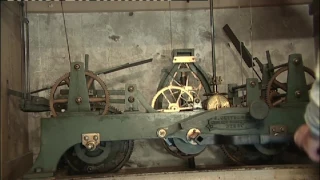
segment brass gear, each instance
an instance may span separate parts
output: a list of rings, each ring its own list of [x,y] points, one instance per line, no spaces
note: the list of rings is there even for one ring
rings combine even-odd
[[[88,81],[87,82],[89,88],[93,81],[97,81],[100,85],[104,91],[104,93],[105,97],[99,98],[89,98],[89,102],[96,103],[102,102],[105,103],[104,109],[102,113],[100,114],[104,115],[108,113],[109,105],[109,93],[105,84],[99,77],[92,72],[88,71],[86,71],[85,74],[85,76],[90,77]],[[53,117],[57,117],[57,113],[55,109],[54,104],[59,103],[67,103],[68,101],[68,99],[55,99],[54,96],[56,91],[59,86],[64,85],[69,85],[70,81],[69,76],[70,78],[70,73],[67,73],[63,75],[63,76],[56,80],[55,84],[52,87],[50,91],[50,96],[49,100],[50,110]]]

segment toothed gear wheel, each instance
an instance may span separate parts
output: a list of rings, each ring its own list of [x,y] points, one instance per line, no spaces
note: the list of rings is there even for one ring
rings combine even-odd
[[[120,110],[115,107],[110,105],[109,108],[109,113],[114,114],[122,114],[122,112]]]
[[[59,114],[57,114],[57,109],[61,109],[66,108],[63,110],[66,110],[68,99],[68,97],[57,98],[56,99],[55,94],[59,86],[64,85],[65,85],[69,86],[70,80],[70,73],[66,73],[55,82],[50,91],[50,96],[49,100],[50,110],[53,117],[55,117]],[[91,105],[92,106],[96,104],[103,103],[103,110],[100,115],[104,115],[108,113],[109,105],[109,93],[105,84],[99,77],[92,72],[86,70],[85,75],[88,79],[87,81],[87,85],[88,89],[96,80],[104,92],[104,97],[97,98],[95,97],[89,97],[89,101]],[[60,105],[62,107],[57,107],[56,104]]]
[[[287,83],[282,83],[277,80],[277,76],[278,78],[280,74],[284,73],[289,70],[288,66],[284,67],[283,67],[277,70],[271,78],[268,83],[266,93],[266,102],[270,108],[274,107],[284,102],[285,102],[286,96]],[[313,78],[315,79],[315,74],[310,68],[304,67],[304,72],[309,75]],[[278,89],[282,89],[285,93],[281,94],[276,90]],[[312,85],[312,83],[310,84],[308,84],[308,89],[311,89]]]

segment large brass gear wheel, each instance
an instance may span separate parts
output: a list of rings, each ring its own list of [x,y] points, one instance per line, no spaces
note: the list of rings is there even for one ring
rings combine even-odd
[[[91,105],[96,104],[102,104],[104,108],[103,109],[100,115],[104,115],[108,113],[109,105],[109,93],[105,84],[99,77],[92,72],[86,70],[85,74],[87,81],[87,86],[88,90],[94,82],[95,80],[100,85],[104,93],[103,97],[89,97],[89,101]],[[66,97],[61,98],[57,98],[56,93],[58,88],[62,85],[69,86],[70,82],[70,73],[66,73],[66,74],[59,78],[52,87],[50,92],[50,96],[49,100],[50,110],[53,117],[57,117],[58,113],[57,112],[57,108],[56,104],[62,104],[66,107],[67,101],[68,103],[68,98]]]
[[[286,98],[287,84],[286,82],[281,82],[276,79],[280,76],[280,75],[286,73],[284,72],[288,71],[288,66],[284,67],[283,67],[277,70],[271,78],[268,83],[266,93],[266,102],[270,108],[277,106],[282,103],[285,102]],[[310,68],[304,67],[304,69],[305,73],[309,75],[313,78],[315,79],[315,74]],[[312,86],[312,82],[311,84],[308,84],[308,89],[310,90]],[[278,89],[283,91],[285,93],[279,93]]]
[[[192,110],[193,106],[189,104],[193,104],[194,98],[191,92],[192,88],[188,89],[188,86],[181,87],[177,86],[169,86],[162,89],[156,93],[152,100],[151,106],[161,112],[177,112],[185,110]],[[164,98],[165,100],[162,105],[162,109],[157,109],[156,107],[156,103],[159,98]]]

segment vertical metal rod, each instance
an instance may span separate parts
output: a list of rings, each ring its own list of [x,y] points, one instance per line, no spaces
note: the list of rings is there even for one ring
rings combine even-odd
[[[67,30],[66,26],[65,17],[63,6],[62,0],[61,2],[60,0],[62,13],[64,27],[66,40],[68,53],[68,56],[70,64],[71,66],[71,58],[69,44]]]
[[[29,2],[26,2],[25,16],[26,30],[26,62],[27,62],[26,66],[27,82],[26,81],[27,86],[27,90],[28,98],[30,98],[29,94],[30,92],[30,73],[29,71],[30,57],[29,40],[29,23],[27,11],[28,4],[27,3]]]
[[[211,34],[211,42],[212,58],[212,63],[213,79],[213,92],[217,92],[217,88],[216,79],[217,78],[216,73],[216,66],[215,49],[215,43],[214,26],[214,22],[213,5],[213,0],[210,0],[210,18]]]
[[[87,54],[85,54],[85,71],[88,71],[89,69],[89,55]]]
[[[23,42],[21,44],[22,51],[21,56],[22,56],[22,60],[24,63],[24,72],[25,73],[21,74],[25,76],[21,79],[24,79],[24,82],[22,87],[24,92],[24,98],[26,99],[30,97],[29,95],[30,89],[29,69],[29,26],[29,22],[27,18],[27,4],[23,3],[20,4],[21,8],[21,38]]]
[[[24,12],[24,2],[20,2],[22,3],[19,3],[21,10],[20,14],[21,16],[21,39],[23,42],[21,44],[21,59],[24,63],[24,70],[23,70],[21,66],[21,70],[22,72],[24,71],[24,73],[22,73],[21,80],[22,86],[24,93],[24,98],[26,98],[27,90],[27,83],[26,85],[27,79],[27,74],[26,65],[25,50],[25,39],[24,22],[24,17],[25,19]],[[25,79],[23,83],[23,78]],[[24,78],[23,76],[24,74]]]
[[[172,19],[171,4],[171,0],[169,0],[169,11],[170,15],[169,13],[170,17],[170,29],[169,27],[170,31],[170,39],[171,47],[171,51],[173,51],[173,43],[172,28]]]

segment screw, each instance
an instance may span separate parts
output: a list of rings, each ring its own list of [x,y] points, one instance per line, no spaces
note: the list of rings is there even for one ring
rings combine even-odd
[[[87,172],[92,172],[93,168],[90,166],[88,167],[87,168]]]
[[[275,132],[277,130],[274,128],[273,127],[272,132]]]
[[[295,95],[298,99],[301,95],[301,91],[297,90],[296,92],[295,90]]]
[[[296,58],[296,59],[293,60],[294,64],[297,65],[300,63],[300,60]]]
[[[200,99],[196,98],[195,101],[196,103],[200,103]]]
[[[84,136],[84,140],[89,140],[89,137],[88,136]]]
[[[282,127],[279,129],[283,132],[284,132],[284,128]]]
[[[157,132],[158,137],[163,138],[165,137],[167,132],[166,131],[165,129],[159,129]]]
[[[129,86],[128,89],[129,92],[133,92],[134,91],[134,87],[133,86]]]
[[[80,96],[76,98],[75,101],[77,104],[83,103],[82,102],[82,96],[81,98]]]
[[[129,102],[132,103],[133,103],[135,99],[133,98],[135,97],[130,96],[128,99]]]
[[[88,150],[93,150],[94,146],[92,143],[88,143],[86,147],[87,147]]]
[[[74,67],[74,69],[79,70],[80,69],[80,65],[79,64],[75,64]]]
[[[97,141],[98,140],[98,136],[96,135],[92,138]]]
[[[251,81],[250,84],[252,87],[255,87],[256,83],[253,81]]]

